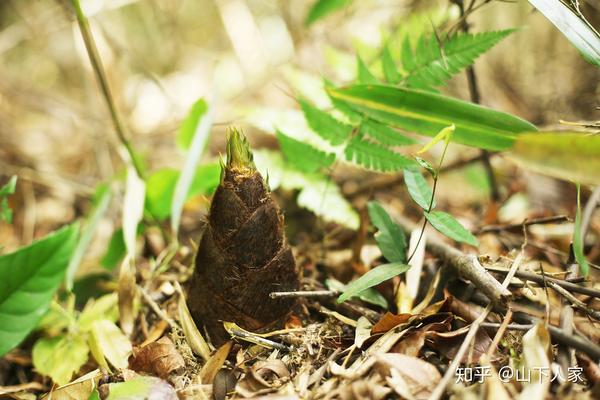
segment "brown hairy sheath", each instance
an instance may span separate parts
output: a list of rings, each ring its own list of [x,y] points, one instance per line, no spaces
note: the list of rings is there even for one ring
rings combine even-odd
[[[234,322],[248,331],[265,331],[278,328],[284,323],[295,303],[294,299],[286,298],[272,299],[268,296],[271,292],[297,290],[299,286],[298,274],[293,255],[285,237],[283,216],[278,206],[271,197],[267,186],[254,164],[248,142],[242,133],[233,129],[227,135],[227,165],[222,164],[221,181],[212,200],[207,227],[203,234],[195,261],[195,270],[189,286],[188,306],[197,326],[205,328],[214,344],[218,345],[229,338],[223,326],[223,321]]]

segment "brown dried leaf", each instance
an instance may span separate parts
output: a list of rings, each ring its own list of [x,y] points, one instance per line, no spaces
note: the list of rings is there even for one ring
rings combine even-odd
[[[168,337],[164,336],[155,342],[143,347],[134,349],[133,354],[129,360],[129,367],[135,371],[144,372],[157,375],[164,380],[172,373],[177,371],[185,366],[184,358],[180,355],[172,341]]]
[[[200,372],[200,378],[202,383],[207,384],[212,383],[214,378],[223,365],[230,351],[233,344],[233,341],[228,341],[217,350],[203,367]]]
[[[389,353],[376,355],[377,362],[380,372],[385,376],[391,376],[393,371],[397,372],[396,379],[404,381],[407,384],[403,387],[408,390],[415,399],[426,399],[429,397],[441,378],[439,371],[431,364],[418,358],[395,353]],[[405,393],[397,393],[401,396],[405,396]],[[400,385],[393,385],[394,388]]]
[[[451,332],[428,332],[427,335],[428,343],[434,348],[444,355],[447,359],[453,359],[458,351],[470,327],[466,326]],[[492,342],[492,340],[485,330],[479,330],[476,335],[472,347],[472,351],[467,351],[464,356],[462,362],[464,363],[470,361],[477,363],[482,355],[484,355],[487,351]]]
[[[408,322],[408,321],[412,315],[407,313],[401,314],[394,314],[387,311],[381,318],[371,329],[371,334],[373,335],[375,334],[388,332],[388,331],[401,324]]]
[[[381,400],[385,398],[390,394],[391,390],[380,383],[366,380],[358,380],[346,385],[342,385],[337,391],[341,400],[363,400],[367,399],[372,400]]]
[[[529,372],[528,378],[520,395],[520,398],[527,399],[541,399],[547,396],[550,385],[550,374],[545,374],[541,371],[550,371],[550,359],[551,345],[549,331],[541,321],[527,332],[522,338],[524,369]]]
[[[232,370],[221,369],[217,373],[213,381],[213,394],[214,400],[222,400],[226,399],[228,393],[233,392],[236,386],[237,379],[235,375]]]

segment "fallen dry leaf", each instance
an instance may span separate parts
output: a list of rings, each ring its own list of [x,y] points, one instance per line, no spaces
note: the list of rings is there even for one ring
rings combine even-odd
[[[375,334],[388,332],[388,331],[401,324],[408,322],[412,315],[408,313],[400,314],[394,314],[387,311],[381,318],[371,329],[371,334],[373,335]]]
[[[380,373],[385,376],[391,376],[393,369],[397,372],[399,377],[407,384],[406,388],[412,395],[416,399],[426,399],[429,397],[441,378],[439,371],[431,364],[418,358],[396,353],[388,353],[386,354],[379,354],[375,356],[377,360],[376,366],[379,368]],[[402,393],[397,393],[401,396],[406,395]]]
[[[132,370],[140,372],[145,372],[156,375],[165,380],[170,374],[179,370],[185,366],[185,362],[173,343],[168,337],[164,336],[157,341],[140,348],[134,348],[133,353],[129,360],[129,366]]]
[[[233,341],[228,341],[219,348],[211,357],[202,368],[200,372],[200,378],[202,383],[207,384],[211,384],[218,371],[221,369],[230,351],[233,344]]]

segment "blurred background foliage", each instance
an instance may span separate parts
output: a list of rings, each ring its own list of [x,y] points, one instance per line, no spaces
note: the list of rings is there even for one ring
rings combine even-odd
[[[319,107],[323,77],[339,85],[354,80],[356,73],[355,55],[359,54],[369,64],[384,41],[389,41],[391,52],[399,52],[401,37],[415,35],[434,26],[450,28],[459,11],[448,1],[360,0],[308,26],[306,22],[311,1],[224,0],[208,1],[178,0],[93,0],[81,2],[88,17],[119,109],[124,117],[134,147],[150,172],[166,168],[181,169],[185,158],[174,137],[192,104],[199,98],[213,99],[215,123],[205,161],[213,163],[222,149],[227,125],[243,126],[255,148],[276,146],[275,127],[285,127],[299,137],[306,125],[294,99],[297,94],[308,97]],[[15,224],[0,224],[0,241],[8,251],[88,213],[99,184],[125,172],[116,150],[117,140],[68,2],[52,0],[5,0],[0,3],[0,171],[4,175],[19,174],[20,183],[11,205],[15,212]],[[560,120],[598,120],[597,101],[600,89],[598,69],[588,64],[560,33],[525,1],[493,2],[469,17],[471,32],[520,28],[477,61],[477,72],[484,105],[518,115],[543,128],[554,128]],[[95,250],[101,257],[114,230],[119,228],[117,208],[99,223]],[[183,223],[193,227],[207,210],[207,199],[199,197],[189,203]],[[470,99],[464,74],[459,73],[442,92],[464,99]],[[592,25],[600,25],[600,1],[590,0],[580,4]],[[485,191],[484,175],[471,168],[462,174]],[[452,189],[452,176],[445,187]],[[468,186],[462,194],[469,197]]]

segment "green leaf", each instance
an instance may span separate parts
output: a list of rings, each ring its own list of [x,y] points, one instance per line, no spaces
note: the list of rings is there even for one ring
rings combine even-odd
[[[596,66],[600,66],[600,35],[589,22],[577,15],[566,5],[562,1],[552,0],[528,0],[536,8],[561,31],[566,38],[578,49],[585,59]]]
[[[178,231],[184,204],[188,196],[196,171],[197,166],[208,141],[211,131],[213,116],[212,106],[206,105],[205,113],[195,127],[193,135],[183,168],[176,184],[172,199],[171,210],[171,229],[176,235]]]
[[[473,246],[478,246],[478,242],[476,238],[453,217],[449,214],[441,211],[434,211],[429,213],[425,212],[424,214],[429,223],[437,230],[446,236],[454,240],[472,245]]]
[[[347,145],[344,152],[347,161],[351,162],[368,169],[384,172],[397,171],[415,166],[414,161],[404,156],[378,144],[359,137],[354,137]]]
[[[396,84],[400,81],[402,77],[397,70],[393,59],[390,52],[388,45],[383,46],[381,58],[382,66],[385,78],[387,82],[392,84]]]
[[[180,172],[175,169],[164,168],[155,172],[147,178],[146,190],[145,209],[155,217],[160,220],[168,218],[171,212],[173,196]],[[207,195],[212,193],[218,185],[220,180],[220,167],[218,163],[209,163],[201,166],[197,168],[187,195],[186,200],[198,195]]]
[[[505,150],[511,147],[517,133],[536,131],[535,126],[515,116],[438,94],[413,89],[371,85],[367,86],[359,85],[340,89],[326,88],[331,97],[343,102],[356,111],[360,112],[365,116],[397,127],[406,130],[433,137],[442,129],[454,123],[456,127],[453,137],[454,141],[471,146],[492,150]]]
[[[100,262],[103,267],[107,269],[112,270],[120,261],[124,257],[126,252],[125,245],[122,228],[118,228],[112,235],[105,254]],[[141,228],[138,227],[138,234]]]
[[[465,33],[459,33],[446,40],[441,49],[437,39],[434,35],[420,36],[417,46],[413,55],[409,56],[410,62],[404,65],[408,75],[405,79],[406,86],[418,88],[427,88],[444,85],[451,77],[473,63],[477,57],[491,48],[515,30],[513,29],[473,34]],[[410,52],[410,43],[405,42],[405,52]],[[408,57],[404,54],[403,61]]]
[[[403,146],[417,143],[417,141],[406,136],[385,124],[369,119],[364,119],[360,125],[360,133],[368,136],[384,146]]]
[[[370,71],[360,56],[357,56],[357,78],[359,83],[364,84],[377,84],[379,83],[377,79]]]
[[[40,240],[9,254],[0,256],[0,357],[20,343],[35,327],[38,322],[48,309],[53,296],[62,280],[76,244],[79,230],[77,224],[73,224],[51,234]]]
[[[330,166],[335,160],[335,154],[323,152],[308,144],[299,141],[290,137],[278,130],[276,134],[283,156],[296,168],[303,172],[310,173]]]
[[[59,385],[63,385],[69,383],[72,377],[88,360],[89,348],[85,340],[80,335],[68,335],[51,338],[40,338],[33,347],[32,352],[32,358],[33,364],[38,373],[52,377],[53,381]]]
[[[306,101],[298,98],[298,101],[304,114],[306,120],[310,128],[317,133],[324,139],[333,145],[339,145],[345,142],[350,136],[353,130],[352,126],[344,123],[336,119],[327,113],[318,109]]]
[[[138,400],[145,399],[178,400],[177,394],[174,388],[165,381],[156,377],[146,376],[137,376],[139,377],[123,382],[109,384],[109,393],[106,400]]]
[[[518,137],[508,155],[513,160],[523,167],[539,173],[562,179],[593,185],[600,185],[600,135],[571,132],[541,132],[521,135]]]
[[[389,262],[396,263],[402,263],[406,262],[406,240],[405,235],[400,226],[394,222],[382,206],[378,202],[370,201],[367,206],[370,219],[373,225],[378,229],[375,238],[382,253]]]
[[[367,289],[377,285],[404,272],[411,267],[408,265],[398,263],[382,264],[374,268],[369,271],[356,280],[348,284],[346,291],[339,296],[337,300],[338,303],[342,303],[350,298],[355,296]]]
[[[7,183],[0,188],[0,221],[5,220],[8,224],[12,223],[13,212],[8,205],[8,201],[6,197],[14,193],[16,188],[17,176],[13,175]]]
[[[431,204],[431,209],[435,208],[435,200],[433,200],[433,193],[426,180],[419,171],[411,169],[405,169],[403,173],[405,184],[412,199],[425,211],[429,210]]]
[[[92,211],[83,229],[77,245],[71,258],[67,270],[65,280],[65,286],[68,291],[72,290],[75,275],[84,256],[96,232],[98,225],[108,209],[112,196],[111,190],[105,190]]]
[[[203,99],[199,99],[194,103],[180,127],[176,137],[176,142],[179,148],[183,150],[189,150],[194,134],[203,115],[207,112],[208,108],[206,101]]]
[[[17,180],[17,176],[13,175],[7,183],[1,187],[0,188],[0,197],[9,195],[14,194],[16,187]]]
[[[365,302],[371,304],[378,306],[384,309],[388,309],[388,303],[384,296],[378,291],[374,288],[368,288],[357,295],[356,297]],[[325,284],[328,289],[342,292],[346,290],[347,286],[337,280],[332,278],[333,279],[326,279]]]
[[[577,184],[577,206],[575,222],[574,226],[573,243],[573,252],[576,260],[580,267],[583,276],[587,277],[589,273],[589,265],[585,257],[584,250],[584,246],[581,228],[581,214],[580,191],[580,186],[581,185]]]
[[[309,26],[317,21],[338,10],[350,4],[353,0],[317,0],[312,6],[305,20],[305,25]]]

